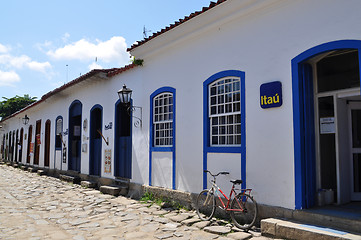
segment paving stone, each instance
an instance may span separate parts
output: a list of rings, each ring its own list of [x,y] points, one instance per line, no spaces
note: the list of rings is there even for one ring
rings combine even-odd
[[[228,234],[231,230],[231,228],[223,226],[208,226],[210,227],[206,227],[205,226],[204,231],[216,234]]]
[[[158,218],[154,218],[153,221],[165,224],[169,222],[169,219],[165,218],[157,217]]]
[[[85,219],[76,219],[69,221],[69,224],[73,225],[71,226],[76,226],[86,223],[90,222],[89,220]]]
[[[175,222],[181,222],[189,218],[190,216],[190,215],[186,213],[182,213],[175,216],[171,217],[170,216],[170,220],[171,220]]]
[[[233,232],[235,233],[230,233],[226,236],[229,238],[237,240],[244,240],[248,239],[252,237],[252,234],[245,232]]]
[[[202,229],[210,225],[212,223],[209,221],[200,221],[202,222],[198,222],[192,225],[195,227],[198,227],[196,228]]]
[[[201,221],[198,217],[197,218],[193,218],[187,219],[181,222],[183,224],[188,226],[193,225],[193,224]]]
[[[38,225],[47,225],[50,223],[45,220],[41,219],[40,220],[36,220],[35,223]]]
[[[159,239],[165,239],[172,238],[173,237],[173,233],[167,233],[165,234],[164,234],[156,236],[155,237]]]
[[[148,235],[147,233],[141,232],[133,232],[125,234],[125,239],[135,239],[137,240],[146,238]]]

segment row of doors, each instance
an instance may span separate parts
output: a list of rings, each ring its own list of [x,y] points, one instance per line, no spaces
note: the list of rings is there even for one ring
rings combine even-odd
[[[132,148],[131,141],[131,117],[127,109],[128,108],[117,102],[115,109],[115,125],[114,138],[115,142],[114,147],[114,164],[115,162],[114,176],[131,179],[131,152]],[[102,157],[102,142],[106,140],[103,135],[102,129],[103,123],[102,119],[103,109],[100,105],[95,105],[90,112],[89,146],[89,174],[99,176],[101,175]],[[80,172],[81,166],[82,136],[82,131],[81,127],[82,119],[82,105],[80,101],[74,101],[69,108],[69,135],[68,154],[69,158],[68,167],[69,170]]]
[[[8,149],[9,154],[8,155],[8,160],[18,162],[22,162],[23,144],[24,134],[24,130],[25,129],[21,128],[19,137],[19,130],[13,133],[13,137],[11,139],[11,132],[9,135],[9,141],[8,146],[5,146],[7,144],[4,142],[4,149]],[[50,120],[47,120],[45,126],[45,139],[44,145],[45,143],[44,154],[44,166],[49,167],[50,159],[50,127],[51,123]],[[41,142],[40,141],[41,124],[41,120],[36,122],[36,135],[34,143],[35,146],[34,151],[34,165],[39,165],[40,147]],[[26,158],[26,163],[30,163],[30,152],[32,137],[32,130],[33,130],[32,126],[29,126],[28,135],[27,153]]]

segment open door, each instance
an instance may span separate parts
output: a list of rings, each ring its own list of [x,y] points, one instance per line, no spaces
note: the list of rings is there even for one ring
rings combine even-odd
[[[349,113],[350,123],[349,127],[350,137],[351,135],[350,144],[350,170],[351,194],[351,201],[361,201],[361,102],[350,104]]]
[[[44,141],[45,146],[44,151],[44,165],[45,167],[49,167],[50,163],[50,130],[51,124],[50,120],[47,120],[45,124],[45,143]]]
[[[89,159],[90,161],[89,168],[90,166],[89,173],[91,175],[101,176],[101,167],[102,145],[102,138],[100,134],[102,131],[102,107],[99,105],[95,105],[92,109],[90,113],[90,147],[89,145],[90,150],[90,154]]]
[[[118,177],[126,178],[130,179],[131,177],[132,157],[131,152],[132,148],[131,129],[131,117],[127,109],[127,106],[125,106],[118,101],[116,105],[115,124],[115,176]]]
[[[82,110],[82,106],[81,102],[76,100],[71,105],[69,111],[69,140],[68,147],[69,151],[68,155],[69,159],[68,164],[68,169],[80,172],[81,156],[81,132]]]

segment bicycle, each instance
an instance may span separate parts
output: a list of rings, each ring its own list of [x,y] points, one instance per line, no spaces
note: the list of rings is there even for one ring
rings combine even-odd
[[[232,221],[236,227],[245,230],[249,230],[255,223],[258,211],[257,208],[257,203],[251,195],[252,189],[238,189],[241,191],[237,194],[235,186],[241,184],[243,180],[229,180],[233,184],[228,198],[218,186],[217,187],[216,180],[217,175],[226,175],[230,172],[220,172],[216,174],[212,174],[209,170],[204,170],[204,172],[209,173],[213,177],[212,184],[211,188],[201,191],[197,198],[196,203],[196,211],[200,219],[207,221],[211,219],[215,213],[216,207],[216,196],[218,197],[222,205],[218,207],[228,212],[229,210]],[[222,196],[227,200],[226,204],[222,201]],[[236,196],[232,199],[232,195]]]

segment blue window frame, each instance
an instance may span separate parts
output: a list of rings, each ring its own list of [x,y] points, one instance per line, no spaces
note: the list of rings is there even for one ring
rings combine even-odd
[[[176,90],[171,87],[162,87],[157,90],[151,94],[150,99],[150,136],[149,143],[150,147],[149,156],[149,185],[153,184],[152,183],[152,152],[156,151],[163,152],[172,152],[172,157],[173,161],[172,168],[172,186],[175,190],[176,162],[175,148],[176,144],[176,131],[175,133],[176,125]]]
[[[245,73],[237,70],[227,70],[216,73],[203,82],[203,104],[204,108],[203,117],[203,169],[207,170],[207,156],[209,152],[220,153],[241,153],[241,177],[243,181],[242,187],[246,187],[246,163],[245,152],[246,152],[245,141]],[[207,176],[205,172],[203,175],[203,187],[207,188]]]

